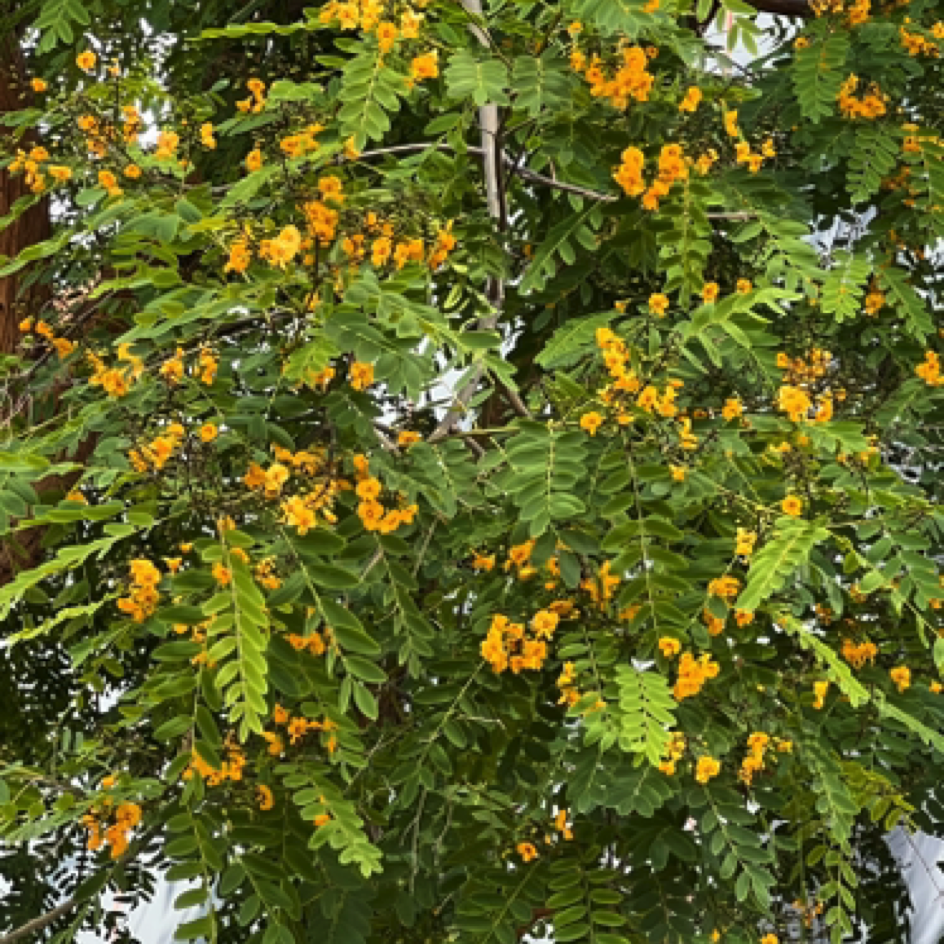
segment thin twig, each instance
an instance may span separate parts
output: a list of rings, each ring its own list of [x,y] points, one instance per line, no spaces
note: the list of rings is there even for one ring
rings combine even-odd
[[[479,112],[486,193],[486,201],[489,215],[498,231],[502,229],[504,204],[500,165],[506,159],[503,152],[499,158],[499,119],[498,106],[494,103],[481,106]],[[474,396],[485,371],[484,364],[480,362],[475,367],[470,378],[458,395],[455,403],[447,409],[446,414],[428,438],[428,442],[435,442],[446,437],[465,412],[468,404]],[[487,331],[494,329],[498,322],[504,302],[504,285],[500,276],[488,275],[486,283],[485,294],[493,310],[486,316],[479,318],[476,325],[477,330]],[[462,5],[468,14],[481,20],[483,16],[482,0],[462,0]],[[474,21],[469,28],[482,45],[489,45],[490,37]]]

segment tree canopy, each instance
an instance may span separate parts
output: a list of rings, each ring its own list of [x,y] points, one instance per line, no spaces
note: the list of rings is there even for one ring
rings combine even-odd
[[[141,903],[161,876],[180,884],[177,939],[268,944],[513,944],[528,936],[566,944],[908,940],[907,891],[884,836],[944,824],[942,496],[944,285],[944,3],[927,0],[757,0],[495,0],[330,0],[326,3],[36,0],[7,10],[0,143],[8,198],[0,232],[21,233],[0,263],[2,423],[0,447],[0,942],[73,939],[81,929],[132,939],[113,902]],[[16,229],[31,214],[43,223],[29,238]]]

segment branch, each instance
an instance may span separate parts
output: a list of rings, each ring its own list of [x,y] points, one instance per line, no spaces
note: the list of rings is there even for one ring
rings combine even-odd
[[[773,14],[808,18],[813,17],[814,13],[806,0],[750,0],[750,5],[760,12]]]
[[[498,107],[495,103],[482,105],[479,110],[487,205],[489,215],[499,230],[502,225],[502,209],[503,205],[500,168],[499,147],[499,120]],[[454,405],[448,408],[446,414],[428,438],[428,442],[435,442],[444,438],[465,412],[468,404],[474,396],[485,371],[484,364],[478,363],[467,383],[459,392]],[[504,286],[501,277],[489,275],[486,282],[485,294],[493,309],[492,313],[479,319],[476,326],[478,330],[487,331],[495,328],[504,302]],[[470,16],[481,19],[483,15],[482,0],[462,0],[462,6]],[[469,27],[474,36],[485,46],[489,46],[489,36],[474,21]]]
[[[31,920],[4,936],[0,937],[0,944],[10,944],[41,930],[70,912],[78,903],[74,896],[70,898],[45,914]]]
[[[524,167],[519,166],[508,154],[502,154],[502,162],[513,174],[527,181],[565,192],[573,193],[582,197],[602,202],[617,202],[622,196],[593,190],[559,180],[555,177],[548,177]],[[413,153],[425,150],[432,150],[451,153],[455,150],[449,144],[435,142],[419,143],[398,145],[367,151],[359,155],[357,160],[401,153]],[[754,218],[756,214],[749,212],[738,212],[734,213],[708,213],[708,219],[730,219],[741,220]],[[469,146],[466,151],[480,156],[484,156],[484,148]]]

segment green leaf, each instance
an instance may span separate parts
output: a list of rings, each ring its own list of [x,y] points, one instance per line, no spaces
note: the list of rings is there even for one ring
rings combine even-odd
[[[763,602],[782,589],[791,575],[807,560],[815,545],[827,539],[831,533],[825,528],[802,519],[780,518],[777,523],[773,536],[752,559],[746,585],[735,603],[736,608],[752,612]]]

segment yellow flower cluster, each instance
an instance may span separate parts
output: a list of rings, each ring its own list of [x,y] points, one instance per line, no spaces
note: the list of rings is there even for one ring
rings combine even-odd
[[[291,634],[285,638],[296,651],[307,651],[315,656],[321,656],[326,652],[329,645],[334,646],[333,633],[330,627],[324,626],[321,632],[314,631],[307,635]]]
[[[601,610],[606,610],[617,586],[620,582],[620,577],[610,573],[611,561],[605,561],[598,570],[596,577],[588,577],[583,579],[580,584],[580,588],[588,594],[595,605]]]
[[[670,777],[676,773],[676,764],[682,757],[686,748],[686,740],[685,735],[681,732],[671,732],[667,741],[663,754],[666,759],[659,763],[659,770]]]
[[[50,161],[50,156],[46,148],[41,146],[35,146],[28,153],[18,148],[16,158],[8,165],[7,170],[14,175],[24,172],[24,183],[35,193],[42,193],[46,188],[46,174],[58,183],[64,183],[72,178],[72,170],[68,166],[48,164],[45,168],[41,165]]]
[[[528,637],[526,624],[512,622],[502,614],[494,614],[486,638],[481,645],[481,656],[489,663],[496,674],[500,674],[510,668],[513,673],[518,674],[523,670],[541,670],[548,654],[547,642],[551,639],[560,619],[559,615],[550,609],[537,611],[529,624],[533,637]]]
[[[34,322],[33,318],[29,317],[19,322],[19,330],[24,333],[34,332],[48,341],[55,349],[60,360],[66,359],[76,348],[75,343],[65,337],[56,337],[52,328],[48,323],[40,319]]]
[[[302,247],[302,234],[295,225],[289,225],[282,228],[278,235],[274,239],[262,239],[259,246],[259,256],[274,266],[279,268],[284,269],[292,262]]]
[[[749,142],[740,140],[735,146],[736,164],[747,164],[750,173],[757,173],[761,168],[765,159],[776,157],[776,150],[772,139],[768,138],[762,145],[760,153],[753,151]]]
[[[709,595],[716,596],[726,600],[734,599],[737,595],[741,585],[739,579],[727,574],[709,581],[708,590]]]
[[[400,15],[399,30],[393,22],[383,20],[384,4],[378,0],[332,0],[321,9],[318,20],[324,25],[339,25],[342,30],[351,30],[360,28],[366,33],[376,32],[382,53],[390,50],[394,41],[399,37],[407,39],[418,39],[423,16],[409,7]],[[429,0],[422,0],[415,5],[424,7]]]
[[[189,764],[182,774],[183,779],[188,780],[197,775],[209,786],[218,786],[226,781],[239,782],[243,779],[243,770],[247,764],[247,760],[239,744],[235,743],[230,734],[226,740],[227,759],[222,761],[220,769],[215,768],[204,760],[194,749]]]
[[[770,743],[770,737],[765,732],[754,732],[747,739],[748,753],[742,761],[738,776],[745,785],[751,785],[754,774],[764,769],[764,753]]]
[[[915,373],[930,386],[944,386],[944,375],[941,374],[939,355],[935,352],[928,350],[925,354],[925,360],[915,368]]]
[[[108,368],[100,356],[90,351],[86,355],[93,369],[93,374],[88,381],[93,386],[101,386],[109,396],[118,398],[124,396],[129,392],[133,382],[137,381],[144,372],[144,364],[140,357],[131,354],[129,344],[122,344],[118,346],[117,357],[120,362],[126,363],[128,367],[116,367]]]
[[[236,101],[236,109],[242,113],[258,113],[262,111],[265,106],[265,83],[260,79],[256,77],[252,77],[246,81],[246,85],[251,94],[248,98]]]
[[[141,820],[143,811],[136,803],[120,803],[114,811],[114,821],[102,832],[102,816],[109,816],[114,801],[107,795],[99,806],[93,807],[91,812],[82,817],[82,822],[89,831],[87,847],[90,851],[96,851],[106,844],[110,847],[110,857],[117,860],[127,849],[129,844],[129,835]]]
[[[717,677],[720,670],[719,665],[711,659],[709,654],[702,654],[697,660],[690,652],[684,652],[681,657],[678,672],[678,678],[673,688],[673,694],[678,702],[698,694],[707,680]]]
[[[871,5],[870,0],[853,0],[847,9],[843,0],[811,0],[810,7],[818,18],[827,14],[841,15],[847,15],[847,25],[854,26],[866,22],[869,18]]]
[[[402,524],[411,525],[419,509],[417,504],[405,505],[397,509],[386,509],[379,499],[382,492],[382,485],[378,479],[358,471],[358,483],[355,489],[356,494],[361,500],[357,508],[357,514],[366,530],[387,534],[397,530]]]
[[[689,160],[685,157],[681,144],[664,144],[661,149],[658,161],[656,177],[648,188],[643,173],[645,157],[642,151],[634,147],[629,147],[622,152],[620,166],[612,176],[628,196],[642,196],[641,203],[644,208],[651,211],[658,210],[660,199],[666,196],[675,182],[689,177]]]
[[[610,79],[607,74],[603,61],[595,54],[588,64],[585,57],[578,49],[571,54],[571,65],[574,71],[582,75],[590,85],[591,96],[608,100],[613,107],[624,111],[632,100],[643,102],[647,101],[654,82],[654,75],[647,70],[650,56],[645,49],[638,46],[627,46],[620,51],[621,61]],[[652,55],[658,52],[654,49],[650,49]]]
[[[128,596],[119,598],[117,602],[118,609],[139,623],[144,622],[157,608],[159,601],[159,593],[157,588],[162,576],[159,569],[150,561],[145,559],[135,559],[130,562],[131,584]]]
[[[276,725],[285,727],[292,745],[296,745],[311,731],[335,730],[335,725],[327,719],[323,722],[308,719],[300,716],[292,717],[290,713],[280,705],[276,704],[273,710],[273,720]]]
[[[137,472],[146,473],[152,470],[158,471],[162,470],[182,441],[185,435],[185,428],[178,423],[171,423],[163,434],[158,436],[146,445],[129,451],[128,457]]]
[[[699,758],[696,765],[695,780],[701,784],[706,784],[720,773],[721,766],[720,761],[707,755]]]
[[[929,38],[919,33],[909,32],[906,26],[902,25],[899,30],[901,43],[911,57],[916,57],[920,55],[926,55],[933,58],[940,56],[940,51],[935,39],[942,37],[931,34],[936,38]],[[944,24],[935,24],[940,27]]]
[[[878,653],[877,646],[870,641],[865,641],[861,643],[855,643],[851,638],[843,638],[842,654],[845,659],[857,669],[862,669],[866,662],[874,663],[875,658]]]
[[[576,684],[576,670],[575,663],[571,662],[564,662],[561,673],[558,678],[556,684],[561,693],[558,704],[567,704],[570,708],[579,701],[581,696]]]
[[[888,96],[882,93],[877,83],[871,83],[867,92],[860,98],[856,97],[855,93],[859,83],[858,77],[853,73],[844,81],[837,97],[841,112],[848,118],[857,118],[874,119],[882,116],[887,112],[886,103]]]

